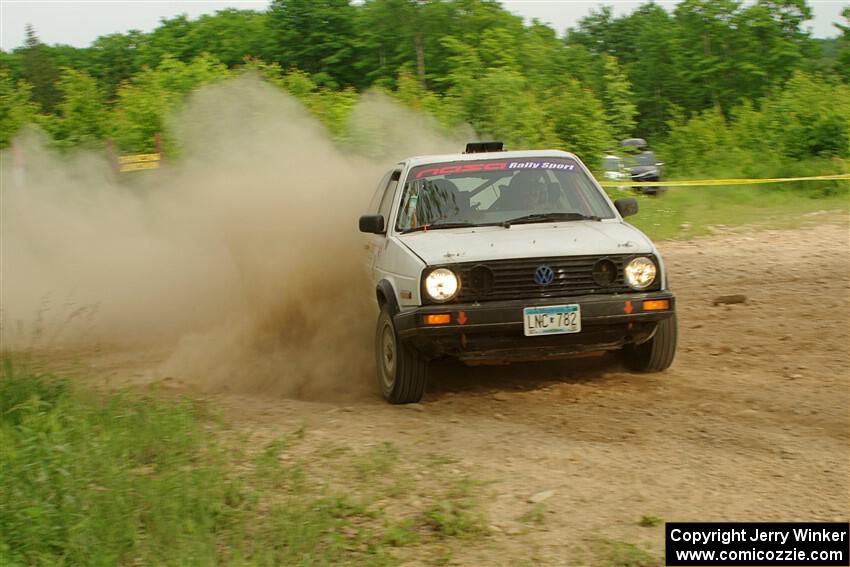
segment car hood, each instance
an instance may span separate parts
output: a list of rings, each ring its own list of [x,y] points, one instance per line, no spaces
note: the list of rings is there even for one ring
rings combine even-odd
[[[488,227],[445,229],[411,233],[399,236],[400,240],[429,265],[517,258],[553,257],[572,255],[597,255],[643,253],[652,253],[654,249],[648,238],[635,228],[623,222],[573,221],[553,223],[513,225],[509,228],[499,227]]]

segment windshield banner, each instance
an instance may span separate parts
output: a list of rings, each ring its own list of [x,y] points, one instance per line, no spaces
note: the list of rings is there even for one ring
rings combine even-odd
[[[478,172],[501,171],[537,169],[544,170],[575,171],[579,168],[575,161],[567,159],[548,160],[536,159],[529,160],[511,160],[480,162],[458,162],[447,164],[432,164],[415,168],[413,177],[417,179],[436,176]]]

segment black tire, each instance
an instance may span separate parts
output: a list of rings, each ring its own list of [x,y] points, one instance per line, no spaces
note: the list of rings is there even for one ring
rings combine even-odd
[[[381,311],[376,324],[375,347],[378,384],[384,397],[389,402],[395,404],[415,403],[420,401],[425,391],[428,369],[428,360],[413,348],[400,341],[394,326],[392,316],[386,305]]]
[[[673,316],[660,322],[652,339],[640,345],[630,345],[624,348],[624,356],[626,364],[630,369],[641,372],[659,372],[668,368],[674,360],[677,342],[677,323],[675,313]]]

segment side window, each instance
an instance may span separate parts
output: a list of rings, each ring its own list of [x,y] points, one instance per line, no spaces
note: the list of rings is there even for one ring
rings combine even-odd
[[[394,197],[400,178],[401,170],[395,170],[388,174],[389,178],[378,210],[378,214],[383,215],[385,221],[385,225],[389,227],[391,208]]]
[[[376,189],[370,202],[368,210],[370,214],[377,214],[379,210],[385,191],[384,191],[387,186],[390,177],[393,173],[393,171],[389,171],[383,176]]]

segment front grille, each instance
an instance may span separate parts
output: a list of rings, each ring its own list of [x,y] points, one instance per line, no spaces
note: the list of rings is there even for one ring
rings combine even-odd
[[[635,255],[605,255],[558,257],[500,260],[475,263],[463,263],[445,266],[455,271],[461,280],[461,290],[454,302],[465,303],[517,299],[541,299],[593,294],[606,294],[625,293],[634,291],[625,283],[623,271],[624,267]],[[660,289],[660,276],[647,291]],[[551,276],[551,283],[539,283],[540,279],[546,281]],[[541,267],[540,274],[536,280],[535,275]]]

